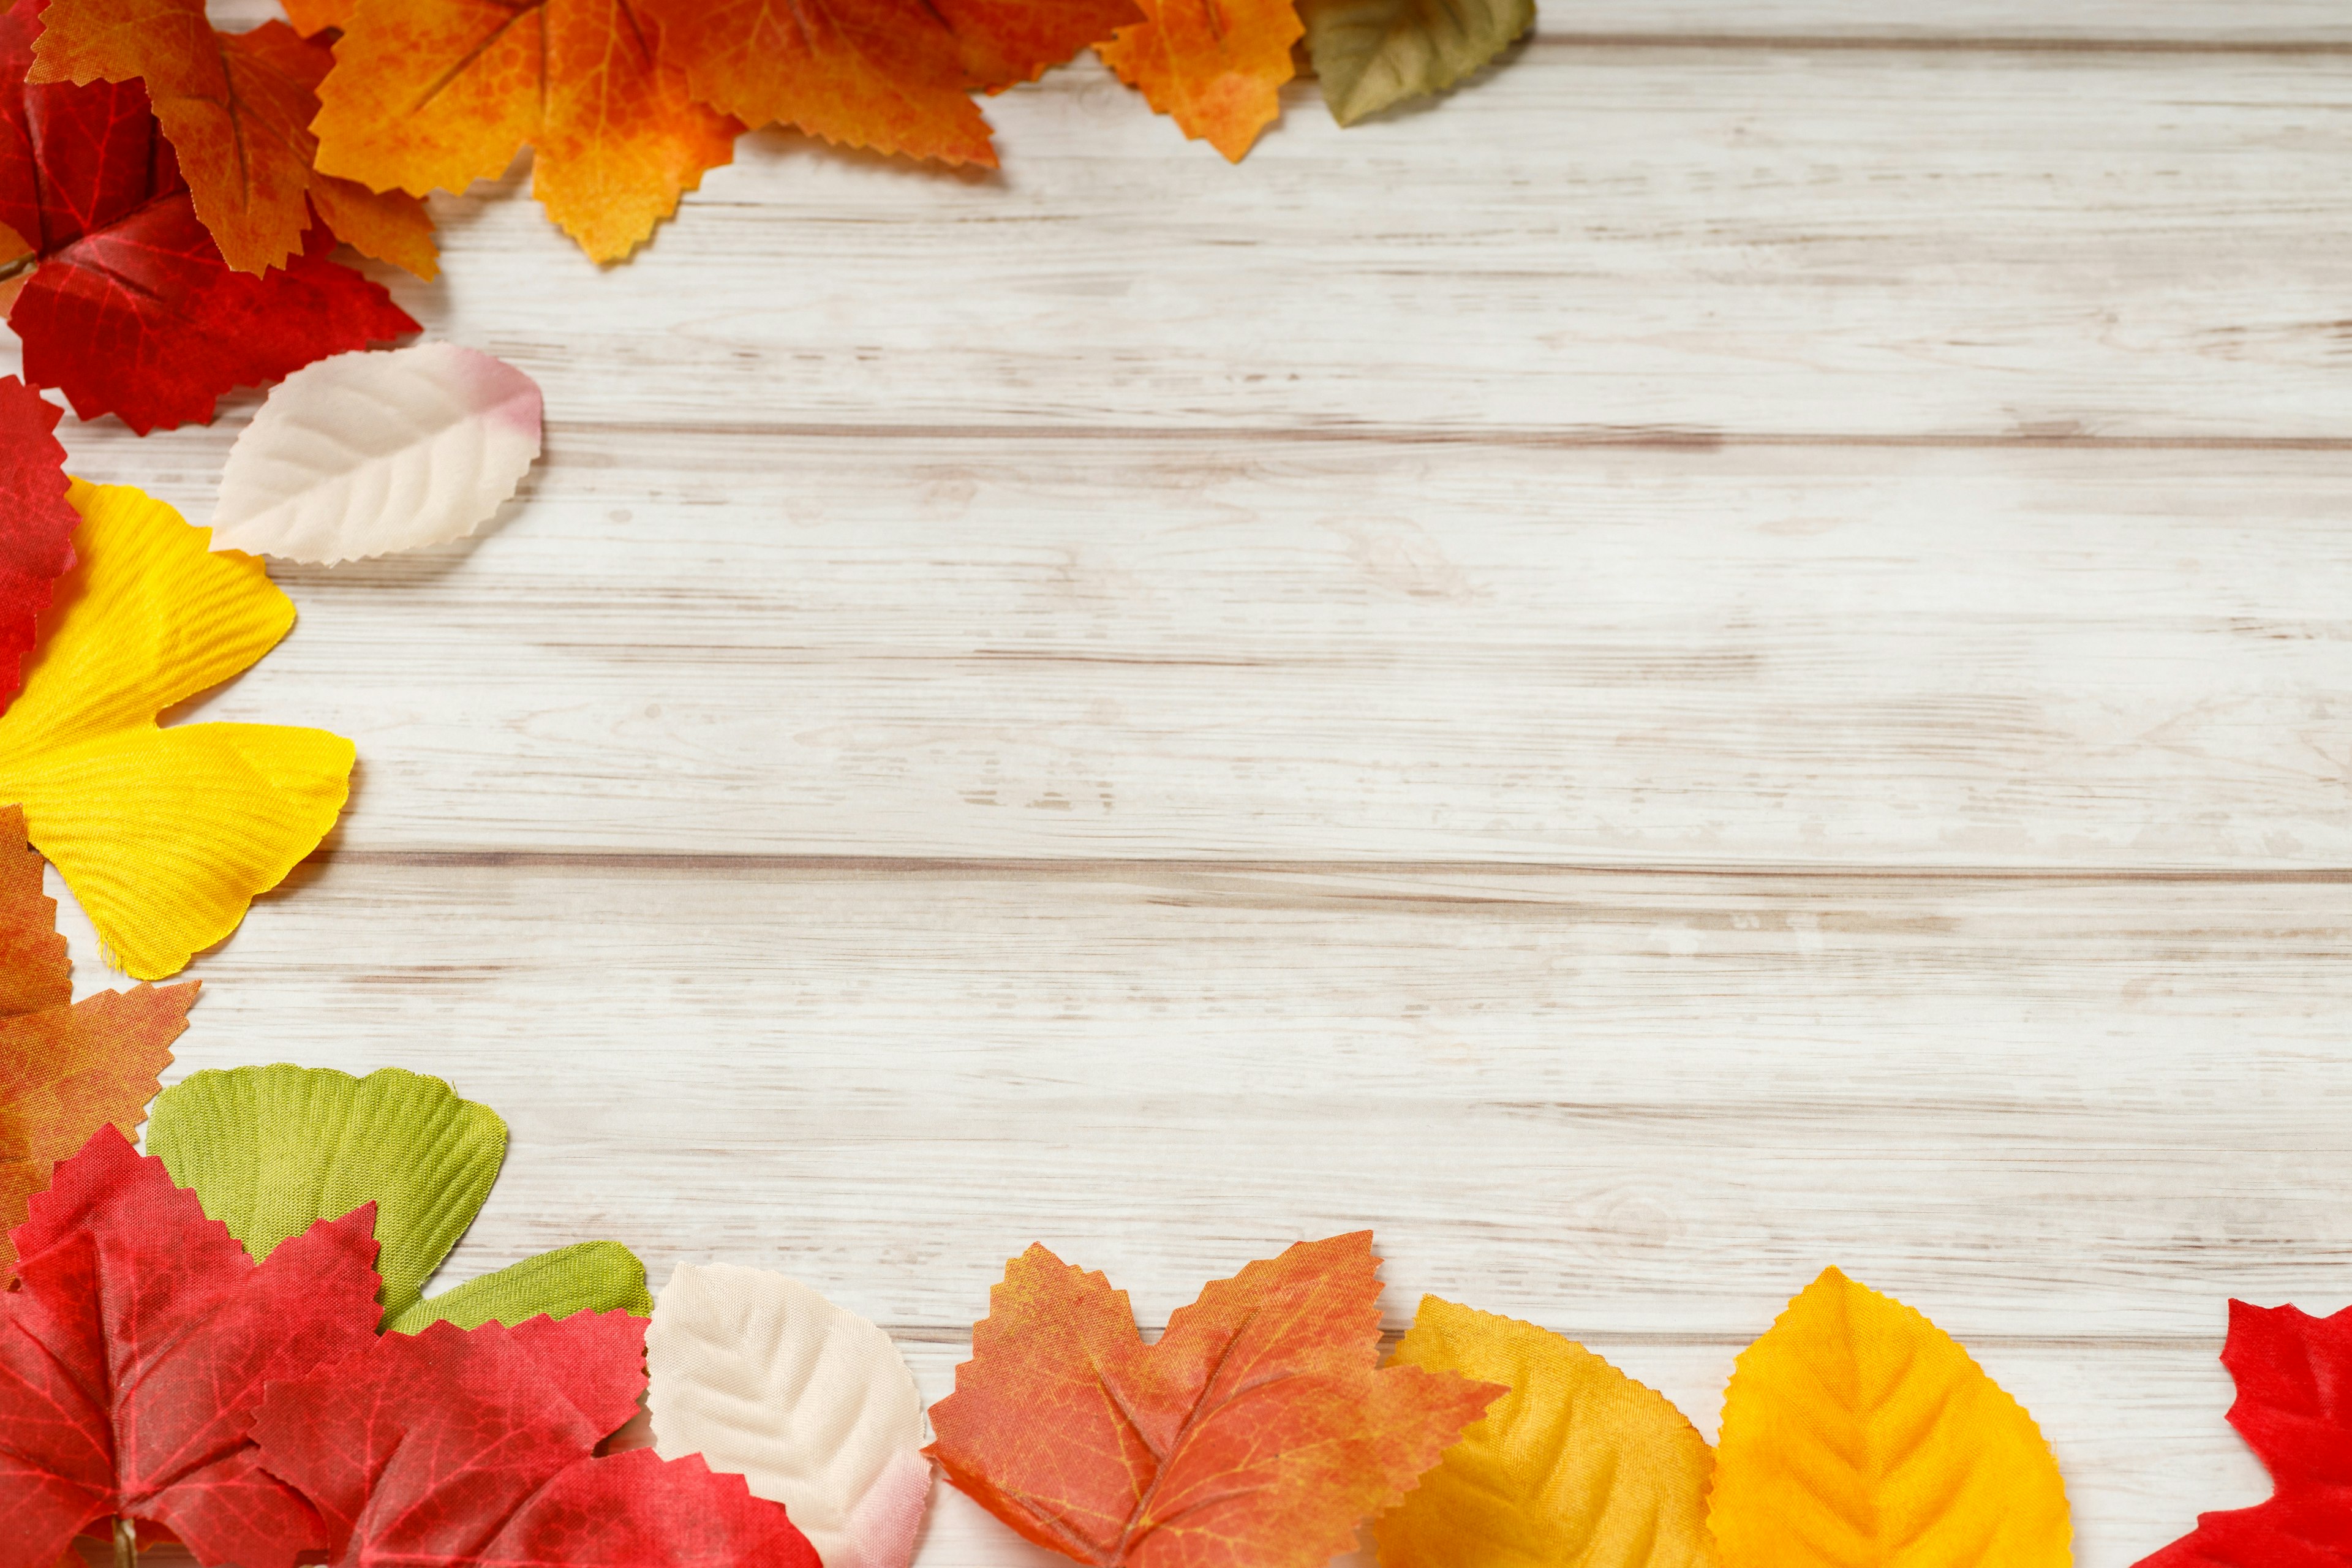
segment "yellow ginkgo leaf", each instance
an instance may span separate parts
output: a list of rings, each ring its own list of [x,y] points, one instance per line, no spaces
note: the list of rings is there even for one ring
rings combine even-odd
[[[0,721],[0,802],[22,803],[31,841],[59,868],[115,961],[134,978],[161,979],[236,928],[254,896],[276,885],[325,836],[343,805],[355,751],[351,741],[320,731],[225,722],[158,727],[160,712],[239,673],[260,658],[294,624],[294,607],[253,557],[208,551],[208,533],[135,489],[75,483],[68,498],[84,520],[73,536],[78,563],[58,582],[20,691]]]
[[[1426,1296],[1396,1353],[1397,1362],[1508,1386],[1508,1390],[1377,1527],[1380,1561],[1384,1568],[1709,1568],[1716,1563],[1705,1520],[1710,1457],[1705,1441],[1671,1403],[1573,1342],[1530,1324]]]
[[[2072,1562],[2070,1512],[2054,1456],[2031,1416],[1977,1365],[1961,1346],[1919,1313],[1829,1268],[1791,1303],[1765,1335],[1740,1354],[1726,1398],[1709,1517],[1725,1568],[2063,1568]]]

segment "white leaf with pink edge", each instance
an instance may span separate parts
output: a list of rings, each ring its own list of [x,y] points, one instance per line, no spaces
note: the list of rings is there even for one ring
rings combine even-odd
[[[699,1453],[712,1470],[743,1475],[752,1494],[782,1503],[828,1568],[908,1568],[929,1490],[932,1468],[919,1451],[930,1436],[919,1390],[896,1347],[878,1327],[781,1274],[734,1266],[679,1266],[661,1292],[646,1332],[647,1398],[656,1451],[667,1459]]]
[[[212,547],[330,564],[442,542],[471,533],[509,497],[540,453],[542,403],[539,386],[522,372],[488,354],[449,343],[426,343],[387,353],[354,352],[315,362],[280,383],[230,451],[212,521]]]

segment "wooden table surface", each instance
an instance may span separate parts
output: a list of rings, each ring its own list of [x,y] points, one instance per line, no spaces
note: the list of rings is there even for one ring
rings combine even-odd
[[[429,331],[507,356],[546,388],[548,451],[520,500],[471,541],[357,567],[276,569],[302,620],[262,667],[186,712],[332,727],[360,745],[353,804],[327,847],[191,972],[207,984],[174,1071],[272,1059],[440,1073],[512,1125],[506,1174],[444,1281],[590,1236],[625,1240],[653,1269],[721,1258],[784,1269],[889,1327],[936,1397],[1005,1258],[1034,1239],[1112,1276],[1154,1327],[1205,1281],[1299,1238],[1373,1226],[1400,1329],[1423,1289],[1555,1326],[1669,1393],[1711,1436],[1733,1353],[1830,1262],[1928,1311],[2036,1414],[2067,1472],[2083,1564],[2119,1568],[2264,1483],[2231,1432],[2218,1352],[2231,1294],[2327,1311],[2352,1299],[2352,10],[2334,0],[1976,0],[1889,8],[1874,0],[1549,2],[1539,33],[1470,92],[1342,133],[1299,83],[1279,128],[1234,170],[1088,62],[992,102],[1005,173],[957,176],[755,134],[635,262],[599,272],[507,181],[436,201],[445,279],[381,274]],[[63,430],[79,472],[147,487],[202,521],[248,394],[212,426],[133,439],[113,420]],[[922,1568],[1025,1563],[1040,1556],[942,1488]]]

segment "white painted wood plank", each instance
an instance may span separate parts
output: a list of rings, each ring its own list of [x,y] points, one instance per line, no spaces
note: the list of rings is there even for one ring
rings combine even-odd
[[[1557,1326],[1666,1390],[1710,1432],[1731,1356],[1821,1265],[1833,1261],[1932,1313],[2036,1412],[2071,1477],[2086,1568],[2122,1568],[2211,1508],[2255,1500],[2260,1479],[2221,1418],[2231,1394],[2214,1356],[2229,1294],[2330,1310],[2349,1297],[2342,975],[2352,942],[2341,886],[1533,875],[869,875],[722,867],[410,864],[348,856],[311,870],[195,970],[207,983],[174,1071],[283,1058],[361,1071],[389,1063],[442,1074],[505,1113],[515,1135],[508,1167],[451,1277],[595,1234],[628,1240],[661,1279],[677,1262],[725,1258],[786,1269],[895,1329],[936,1398],[1005,1258],[1035,1238],[1113,1276],[1154,1326],[1207,1279],[1300,1237],[1377,1226],[1396,1328],[1425,1289]],[[950,1501],[923,1553],[926,1568],[1029,1561],[974,1511]]]
[[[1583,863],[2304,868],[2352,866],[2351,548],[2342,458],[2330,453],[1843,450],[1607,451],[1340,443],[998,439],[881,443],[571,429],[556,422],[529,499],[474,542],[365,565],[279,571],[303,614],[290,641],[199,712],[213,718],[323,724],[358,739],[362,776],[342,845],[908,855],[1497,859]],[[85,472],[148,481],[204,516],[214,438],[89,445],[71,436]]]
[[[515,177],[478,196],[437,200],[449,252],[443,283],[394,282],[430,331],[511,357],[546,384],[551,419],[634,425],[646,436],[709,425],[1212,426],[1554,432],[2346,437],[2340,219],[2352,190],[2352,75],[2336,58],[1544,49],[1434,111],[1341,132],[1297,87],[1286,121],[1236,170],[1089,65],[992,100],[1007,165],[999,178],[928,174],[776,135],[752,137],[634,263],[600,271],[546,225]]]

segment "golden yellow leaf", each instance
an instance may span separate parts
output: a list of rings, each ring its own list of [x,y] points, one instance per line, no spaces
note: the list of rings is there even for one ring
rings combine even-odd
[[[294,624],[294,608],[255,558],[207,550],[208,534],[135,489],[75,483],[67,499],[84,519],[74,538],[78,563],[58,580],[19,693],[0,720],[0,800],[22,802],[30,839],[60,871],[119,963],[135,978],[162,978],[236,928],[253,896],[276,885],[325,836],[342,806],[354,752],[351,741],[320,731],[237,723],[156,724],[162,711],[237,674],[260,658]]]
[[[1670,1402],[1574,1342],[1537,1326],[1425,1296],[1394,1361],[1509,1387],[1376,1529],[1382,1568],[1710,1568],[1716,1562],[1705,1520],[1710,1455],[1703,1439]]]
[[[1920,1314],[1830,1269],[1794,1300],[1768,1332],[1740,1355],[1726,1399],[1709,1517],[1725,1568],[2064,1568],[2072,1563],[2070,1513],[2054,1457],[2031,1416],[1974,1363],[1962,1347]]]

